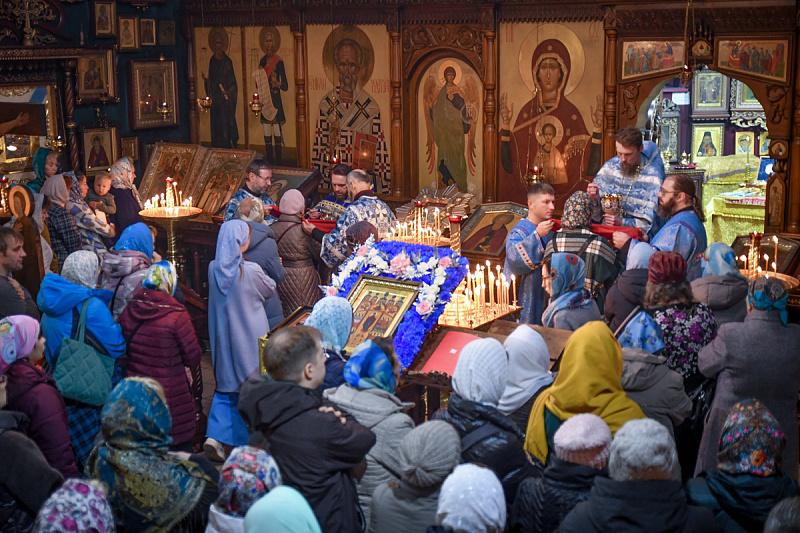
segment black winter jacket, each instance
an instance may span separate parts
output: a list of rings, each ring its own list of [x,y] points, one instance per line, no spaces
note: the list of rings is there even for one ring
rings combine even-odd
[[[343,412],[348,421],[344,425],[333,414],[320,412],[318,408],[324,405],[336,406],[324,399],[319,391],[304,388],[294,383],[273,380],[266,375],[248,379],[241,387],[238,409],[251,432],[258,431],[267,437],[267,448],[278,464],[284,484],[296,488],[308,501],[324,532],[362,532],[362,519],[356,487],[349,470],[359,465],[376,441],[375,435]]]
[[[446,411],[440,411],[435,417],[450,423],[454,426],[462,440],[471,432],[487,424],[493,424],[499,431],[486,437],[462,452],[462,461],[481,464],[491,469],[497,476],[503,485],[507,503],[510,509],[516,496],[517,490],[521,481],[535,472],[534,467],[528,462],[523,448],[524,435],[508,418],[492,407],[463,399],[457,393],[451,393]]]
[[[523,481],[519,488],[509,523],[509,531],[523,533],[533,531],[544,533],[554,532],[567,514],[579,503],[587,500],[595,478],[608,476],[606,471],[564,461],[554,456],[551,460],[551,464],[545,469],[542,478],[529,478]]]
[[[612,332],[616,331],[620,324],[624,321],[637,305],[641,305],[644,299],[648,275],[648,269],[631,269],[623,272],[609,291],[604,304],[604,312],[605,320]]]
[[[560,533],[623,532],[672,533],[722,533],[711,511],[707,509],[688,505],[686,494],[679,480],[653,481],[616,481],[598,476],[595,481],[588,500],[579,504],[566,516],[558,530]]]

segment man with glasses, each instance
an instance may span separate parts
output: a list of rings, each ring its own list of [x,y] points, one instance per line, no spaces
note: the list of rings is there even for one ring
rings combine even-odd
[[[272,183],[272,170],[270,165],[266,160],[256,159],[248,166],[245,186],[234,193],[231,197],[227,205],[224,218],[225,222],[233,219],[239,209],[245,216],[249,216],[254,201],[259,200],[263,203],[265,222],[270,225],[278,219],[269,213],[275,204],[267,192]]]
[[[707,247],[707,240],[700,203],[696,195],[694,181],[687,175],[670,175],[665,180],[658,194],[659,205],[658,216],[668,221],[651,240],[650,245],[657,251],[673,251],[682,255],[687,263],[687,280],[690,282],[702,276],[701,258]],[[614,246],[626,254],[631,245],[638,242],[622,232],[615,232],[612,237]]]

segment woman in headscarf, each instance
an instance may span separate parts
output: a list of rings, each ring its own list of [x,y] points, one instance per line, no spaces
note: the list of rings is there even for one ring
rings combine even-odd
[[[553,440],[555,433],[564,421],[579,413],[592,413],[603,419],[614,434],[628,420],[646,417],[638,405],[628,398],[621,385],[621,378],[623,366],[621,347],[610,330],[604,323],[595,321],[585,325],[573,333],[565,346],[558,374],[552,386],[544,391],[537,399],[532,409],[526,434],[525,449],[541,462],[547,464],[554,448]]]
[[[112,250],[105,254],[103,262],[102,288],[113,291],[111,308],[114,319],[118,320],[134,292],[141,287],[146,271],[150,266],[154,252],[153,236],[148,226],[140,221],[126,228]]]
[[[110,193],[114,198],[117,209],[115,214],[108,216],[109,222],[114,225],[118,236],[129,226],[143,221],[139,213],[144,207],[141,197],[134,182],[136,175],[132,162],[128,157],[122,157],[111,166],[110,171],[112,182]]]
[[[85,342],[102,354],[117,359],[125,353],[125,340],[119,325],[115,323],[107,306],[112,296],[110,291],[96,289],[100,263],[95,253],[79,249],[65,260],[61,275],[47,274],[42,282],[37,302],[43,316],[41,323],[42,331],[46,339],[45,359],[50,368],[56,368],[62,340],[73,336],[83,304],[87,301]],[[82,471],[86,460],[94,445],[95,437],[100,429],[100,408],[69,399],[65,399],[69,423],[68,428],[78,470]],[[112,383],[116,383],[121,377],[119,366],[115,365]]]
[[[631,246],[627,255],[626,270],[622,272],[608,292],[604,305],[604,318],[612,331],[616,331],[635,308],[642,305],[646,288],[648,276],[649,259],[655,250],[646,243],[636,243]]]
[[[204,533],[245,533],[245,516],[253,505],[272,490],[282,485],[282,479],[276,462],[265,450],[251,446],[243,446],[234,449],[224,463],[219,479],[219,498],[210,508],[208,525]]]
[[[320,258],[320,244],[310,236],[304,233],[302,224],[305,199],[300,191],[293,189],[283,194],[279,205],[281,216],[271,227],[275,234],[279,254],[286,272],[286,277],[278,287],[278,291],[283,307],[284,315],[288,316],[299,307],[312,306],[323,296],[319,287],[321,283],[314,261]]]
[[[372,431],[376,437],[376,443],[366,455],[366,471],[357,483],[358,499],[368,526],[370,519],[370,505],[374,489],[381,484],[399,479],[400,467],[397,447],[404,436],[414,428],[414,421],[404,412],[412,407],[414,403],[404,402],[394,395],[400,367],[390,338],[381,338],[363,342],[356,348],[344,367],[344,376],[346,383],[336,388],[325,391],[325,397],[355,418],[358,423]]]
[[[797,496],[800,492],[797,483],[786,473],[783,461],[786,440],[781,425],[763,403],[755,399],[748,399],[734,405],[725,420],[719,442],[716,467],[687,482],[687,492],[690,504],[706,507],[712,510],[720,527],[727,531],[761,532],[772,508],[783,499]]]
[[[204,448],[209,456],[223,461],[227,454],[223,445],[231,447],[247,444],[249,435],[237,407],[240,387],[250,374],[258,370],[260,357],[258,339],[270,331],[263,302],[275,292],[275,282],[265,274],[260,266],[245,259],[243,253],[249,246],[251,230],[247,223],[240,220],[232,220],[221,225],[218,237],[215,258],[209,265],[209,333],[216,384],[216,388],[210,412],[206,440]]]
[[[716,391],[703,433],[695,473],[711,470],[716,463],[717,445],[726,416],[734,404],[749,398],[757,398],[768,407],[785,431],[787,442],[784,453],[783,471],[797,480],[798,464],[798,433],[796,405],[800,380],[800,326],[787,323],[788,292],[782,282],[776,278],[760,277],[751,282],[748,294],[748,314],[742,323],[728,323],[720,328],[716,338],[699,352],[698,367],[703,376],[716,379]]]
[[[65,404],[55,385],[54,379],[37,366],[44,356],[45,340],[38,321],[26,315],[13,315],[0,320],[0,372],[8,378],[7,397],[9,410],[24,413],[29,419],[25,432],[37,445],[51,466],[56,469],[66,478],[79,476],[69,438],[67,427],[67,413]]]
[[[53,251],[57,259],[59,272],[63,266],[64,261],[68,255],[81,248],[81,238],[75,220],[65,206],[69,202],[72,177],[59,174],[47,179],[40,191],[51,200],[51,204],[47,211],[47,221]]]
[[[47,179],[62,172],[61,164],[59,158],[59,154],[55,151],[45,147],[39,147],[34,154],[33,166],[36,177],[25,185],[31,188],[35,193],[39,193]]]
[[[524,434],[512,421],[498,410],[498,404],[505,390],[508,372],[508,357],[502,344],[495,338],[486,338],[470,342],[461,351],[452,378],[453,391],[445,409],[434,416],[451,423],[458,432],[462,442],[462,461],[484,464],[493,470],[503,485],[510,506],[513,502],[519,483],[531,473],[531,466],[523,450]]]
[[[190,456],[187,460],[168,453],[170,443],[171,417],[158,382],[144,378],[126,378],[113,389],[102,412],[102,434],[89,459],[86,472],[92,477],[105,483],[109,490],[108,498],[112,506],[118,527],[123,531],[177,531],[199,533],[204,530],[210,506],[218,496],[216,471],[210,463],[201,456]]]
[[[37,517],[34,530],[37,533],[61,533],[67,531],[74,533],[115,533],[116,527],[112,509],[104,493],[104,489],[98,481],[90,480],[69,479],[46,500]]]
[[[550,366],[550,355],[549,350],[542,336],[530,326],[524,324],[517,327],[505,340],[504,347],[508,355],[508,376],[505,389],[498,405],[498,411],[507,416],[519,428],[525,431],[532,406],[539,394],[552,384],[553,378],[549,370]]]
[[[322,387],[322,391],[332,388],[337,387],[345,383],[343,373],[346,361],[344,357],[344,348],[347,344],[352,326],[353,310],[349,302],[344,298],[336,296],[328,296],[323,298],[315,304],[310,315],[303,324],[321,331],[323,339],[321,343],[323,347],[326,359],[326,372]]]
[[[197,428],[196,420],[199,415],[202,419],[202,399],[203,383],[200,364],[202,354],[192,322],[185,307],[175,300],[174,296],[177,285],[177,273],[173,263],[162,261],[149,267],[145,272],[142,286],[134,293],[119,320],[127,345],[128,364],[127,376],[146,376],[158,380],[164,388],[168,407],[173,421],[171,433],[173,450],[191,451]],[[187,380],[185,368],[189,368],[192,378],[191,385]]]
[[[94,211],[88,205],[84,199],[89,189],[86,176],[81,173],[77,173],[71,184],[69,201],[65,205],[66,210],[70,212],[76,223],[81,239],[83,249],[95,252],[102,256],[107,250],[102,238],[111,238],[115,236],[115,229],[113,225],[103,221],[97,217]]]
[[[495,474],[490,469],[474,464],[463,464],[456,467],[443,483],[439,499],[436,521],[436,525],[427,530],[431,533],[501,533],[505,531],[507,508],[502,488]]]
[[[575,331],[587,322],[602,320],[599,310],[590,293],[584,286],[585,282],[585,265],[582,259],[576,255],[565,253],[555,253],[544,260],[542,266],[543,286],[550,295],[550,302],[542,317],[542,323],[546,327]]]
[[[746,299],[749,286],[748,281],[739,271],[734,252],[731,247],[723,243],[715,242],[708,247],[704,255],[703,268],[703,276],[691,282],[694,299],[707,305],[712,311],[718,327],[729,322],[742,322],[747,314]]]
[[[322,533],[320,526],[314,513],[307,501],[300,492],[289,486],[284,485],[275,488],[253,505],[246,515],[245,520],[245,533]]]

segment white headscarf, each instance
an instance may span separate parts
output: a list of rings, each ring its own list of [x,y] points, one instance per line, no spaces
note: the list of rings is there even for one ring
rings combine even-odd
[[[143,209],[143,203],[138,190],[134,184],[132,179],[133,169],[133,165],[128,157],[122,157],[113,164],[110,169],[110,173],[112,180],[112,187],[119,189],[130,189],[135,199]]]
[[[85,250],[79,250],[70,254],[65,260],[61,272],[61,276],[68,281],[87,288],[92,289],[96,288],[100,268],[98,256],[93,252]]]
[[[498,410],[502,413],[508,415],[515,411],[533,396],[540,388],[553,382],[553,378],[548,369],[550,361],[549,350],[542,336],[528,325],[522,324],[516,328],[514,332],[506,338],[504,344],[509,360],[506,388],[498,404]]]
[[[501,343],[496,339],[488,337],[470,342],[463,348],[457,362],[452,378],[452,388],[463,399],[496,407],[502,395],[506,385],[508,362],[507,354]]]
[[[465,463],[456,467],[443,483],[438,502],[436,524],[456,533],[503,533],[506,521],[506,503],[502,485],[492,470],[469,463]]]
[[[66,185],[63,174],[57,174],[47,179],[41,189],[41,193],[50,198],[51,202],[55,203],[63,208],[70,199],[69,190]]]

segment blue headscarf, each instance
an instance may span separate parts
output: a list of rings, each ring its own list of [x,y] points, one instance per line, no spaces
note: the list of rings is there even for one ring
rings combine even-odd
[[[326,350],[330,350],[340,354],[347,343],[352,326],[353,310],[351,304],[344,298],[336,296],[327,296],[318,301],[314,306],[312,311],[304,325],[315,328],[321,332],[323,336],[322,345]]]
[[[626,270],[639,269],[649,269],[649,261],[655,250],[647,243],[638,242],[630,246],[627,256],[626,266]]]
[[[206,487],[213,484],[196,464],[168,454],[172,439],[169,435],[173,421],[165,403],[159,396],[154,387],[136,378],[127,378],[120,382],[111,392],[101,414],[102,424],[102,437],[90,455],[87,466],[87,474],[106,483],[109,488],[109,499],[118,520],[136,531],[169,531],[189,514],[201,499]]]
[[[786,310],[786,306],[788,302],[788,292],[785,286],[781,280],[775,277],[764,277],[757,278],[750,283],[748,294],[748,303],[753,307],[760,310],[768,311],[779,312],[784,326],[788,327],[788,314]]]
[[[145,273],[145,277],[142,282],[142,286],[146,289],[158,290],[174,297],[178,281],[177,272],[173,263],[163,260],[150,266]]]
[[[220,291],[223,295],[227,295],[234,281],[236,275],[240,275],[240,268],[244,261],[241,248],[248,240],[251,229],[246,222],[239,220],[232,220],[222,224],[218,235],[213,274]]]
[[[585,262],[575,254],[563,253],[556,253],[551,256],[550,275],[552,280],[551,285],[550,303],[542,317],[543,325],[547,327],[553,327],[554,317],[558,310],[567,308],[572,309],[585,309],[590,307],[592,303],[591,293],[584,288],[585,282]]]
[[[247,513],[244,520],[244,533],[260,533],[266,531],[273,533],[321,533],[321,529],[315,514],[307,501],[301,493],[292,487],[282,485],[272,490],[256,502]]]
[[[125,228],[121,234],[119,239],[113,249],[118,251],[123,250],[138,251],[146,255],[148,259],[152,258],[154,250],[152,233],[146,224],[139,222]]]
[[[732,248],[725,243],[715,242],[709,245],[701,262],[703,266],[703,277],[708,276],[724,276],[729,275],[745,278],[741,274],[737,265],[735,254]]]
[[[661,329],[652,317],[646,311],[641,311],[629,321],[618,340],[622,347],[643,349],[654,354],[664,349],[665,345],[662,338]]]
[[[46,180],[45,171],[45,166],[47,157],[51,152],[55,153],[52,149],[41,147],[36,150],[33,159],[33,167],[36,178],[25,184],[35,192],[38,193]],[[62,173],[62,167],[59,157],[56,175]]]
[[[367,340],[356,347],[353,354],[345,365],[343,375],[346,382],[353,386],[361,388],[376,388],[393,393],[396,386],[396,378],[392,364],[385,352],[371,340]]]

